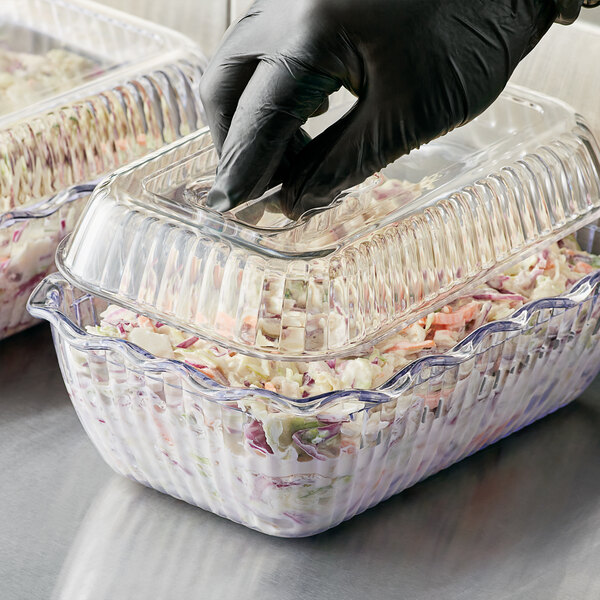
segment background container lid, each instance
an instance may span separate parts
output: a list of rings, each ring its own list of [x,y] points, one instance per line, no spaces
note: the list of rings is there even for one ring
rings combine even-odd
[[[298,222],[290,222],[278,211],[276,190],[222,215],[202,205],[212,182],[218,159],[207,130],[197,132],[116,173],[96,191],[74,234],[60,247],[56,261],[66,278],[82,289],[248,354],[281,359],[321,358],[351,354],[435,310],[502,269],[525,258],[543,245],[569,234],[600,216],[600,167],[598,146],[584,121],[564,104],[519,88],[509,88],[491,108],[473,122],[409,154],[339,198],[331,207],[305,214]]]
[[[139,156],[197,129],[202,124],[197,86],[206,61],[191,41],[176,33],[83,0],[3,0],[0,6],[0,212],[36,202],[78,183],[92,180]]]

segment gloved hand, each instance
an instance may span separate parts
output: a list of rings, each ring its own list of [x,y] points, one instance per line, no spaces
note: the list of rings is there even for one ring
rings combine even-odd
[[[558,15],[554,0],[256,0],[249,12],[229,32],[201,81],[201,95],[220,160],[216,182],[208,198],[209,205],[222,211],[261,194],[270,186],[282,180],[282,211],[295,219],[308,209],[327,205],[340,191],[358,183],[402,155],[476,117],[497,98],[520,60],[533,48]],[[312,141],[300,128],[310,116],[327,108],[327,97],[343,85],[359,98],[351,111]]]

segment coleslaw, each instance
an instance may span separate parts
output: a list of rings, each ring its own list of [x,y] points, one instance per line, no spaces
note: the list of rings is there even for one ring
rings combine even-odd
[[[124,308],[112,305],[102,315],[100,325],[87,328],[90,333],[111,337],[119,337],[135,344],[158,357],[179,360],[197,369],[210,378],[226,386],[264,389],[293,399],[306,398],[333,391],[347,389],[373,389],[379,387],[412,361],[430,354],[439,354],[449,350],[481,325],[506,318],[529,301],[561,295],[587,274],[600,267],[600,258],[582,251],[572,236],[536,254],[489,281],[487,285],[461,298],[387,338],[362,355],[325,361],[282,361],[262,359],[235,352]]]
[[[83,76],[90,76],[94,74],[95,62],[63,49],[55,48],[43,54],[22,53],[0,48],[0,115],[14,111],[30,103],[33,97],[65,91]],[[42,161],[36,160],[32,165],[32,158],[25,153],[17,154],[7,146],[15,142],[11,136],[0,137],[0,213],[25,205],[39,199],[54,189],[50,179],[53,169]],[[65,155],[66,164],[71,159]]]
[[[25,52],[17,52],[0,47],[0,114],[5,114],[22,108],[25,102],[29,103],[33,97],[38,97],[43,94],[58,93],[67,90],[84,75],[90,74],[96,66],[94,62],[77,54],[61,48],[53,48],[42,54],[37,54]]]
[[[11,226],[0,228],[0,339],[7,337],[30,326],[35,320],[26,312],[26,301],[37,284],[48,274],[55,270],[55,252],[58,244],[67,233],[73,229],[85,202],[86,196],[64,205],[52,214],[42,218],[33,218],[15,222]]]

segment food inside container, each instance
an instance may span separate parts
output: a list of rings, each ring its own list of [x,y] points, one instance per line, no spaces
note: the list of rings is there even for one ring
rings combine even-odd
[[[0,116],[20,110],[36,101],[44,100],[46,97],[66,92],[84,81],[89,81],[103,72],[102,59],[83,55],[71,49],[63,42],[25,27],[4,23],[0,28],[0,89],[3,93],[0,97]]]
[[[26,302],[32,290],[46,275],[56,270],[54,258],[57,246],[64,236],[73,230],[86,200],[93,189],[94,185],[80,185],[58,194],[47,202],[40,205],[35,212],[26,212],[21,219],[12,212],[0,214],[0,340],[22,330],[36,322],[26,310]]]
[[[26,311],[26,299],[39,281],[55,269],[53,258],[58,242],[72,230],[96,180],[122,164],[198,128],[201,124],[197,86],[205,61],[192,43],[179,35],[84,1],[64,2],[57,0],[6,0],[0,4],[0,340],[34,323]]]
[[[60,247],[56,259],[61,272],[40,283],[29,302],[32,314],[50,320],[66,384],[81,421],[103,457],[116,471],[149,486],[274,536],[305,536],[325,530],[575,399],[600,371],[599,245],[596,225],[600,209],[598,148],[584,122],[562,105],[523,90],[509,90],[490,111],[471,124],[403,159],[348,193],[333,206],[290,223],[278,212],[273,193],[222,215],[205,208],[202,201],[214,175],[215,155],[208,132],[198,132],[121,170],[96,190],[74,233]],[[288,343],[294,330],[302,343]]]
[[[88,333],[127,340],[157,357],[178,360],[195,368],[208,377],[226,386],[265,389],[293,399],[306,398],[344,389],[373,389],[382,386],[401,369],[420,358],[449,351],[482,325],[509,318],[528,302],[559,296],[571,290],[576,283],[600,268],[600,256],[584,252],[574,236],[569,236],[535,254],[478,288],[394,334],[358,355],[326,360],[296,361],[267,360],[237,352],[117,305],[111,305],[99,315],[100,324],[86,327]]]

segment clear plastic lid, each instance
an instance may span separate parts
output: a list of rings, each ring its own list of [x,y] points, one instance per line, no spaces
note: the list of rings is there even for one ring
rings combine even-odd
[[[0,128],[13,122],[44,111],[77,96],[92,94],[108,86],[126,73],[142,68],[149,69],[154,65],[176,58],[183,48],[195,49],[194,45],[183,36],[96,4],[81,0],[4,0],[0,4]],[[24,85],[28,93],[21,93]]]
[[[206,61],[191,41],[178,34],[84,0],[1,0],[0,5],[0,212],[41,200],[74,184],[90,180],[196,129],[201,123],[196,87]]]
[[[208,131],[200,131],[116,173],[96,191],[76,231],[60,247],[56,261],[66,278],[82,289],[247,354],[283,359],[320,358],[348,355],[421,318],[497,272],[535,252],[539,246],[561,238],[600,216],[600,167],[598,145],[582,119],[561,103],[520,88],[509,88],[491,108],[474,121],[402,158],[359,186],[341,195],[332,206],[305,214],[298,222],[290,222],[279,211],[276,190],[222,215],[202,205],[214,177],[217,159]]]

